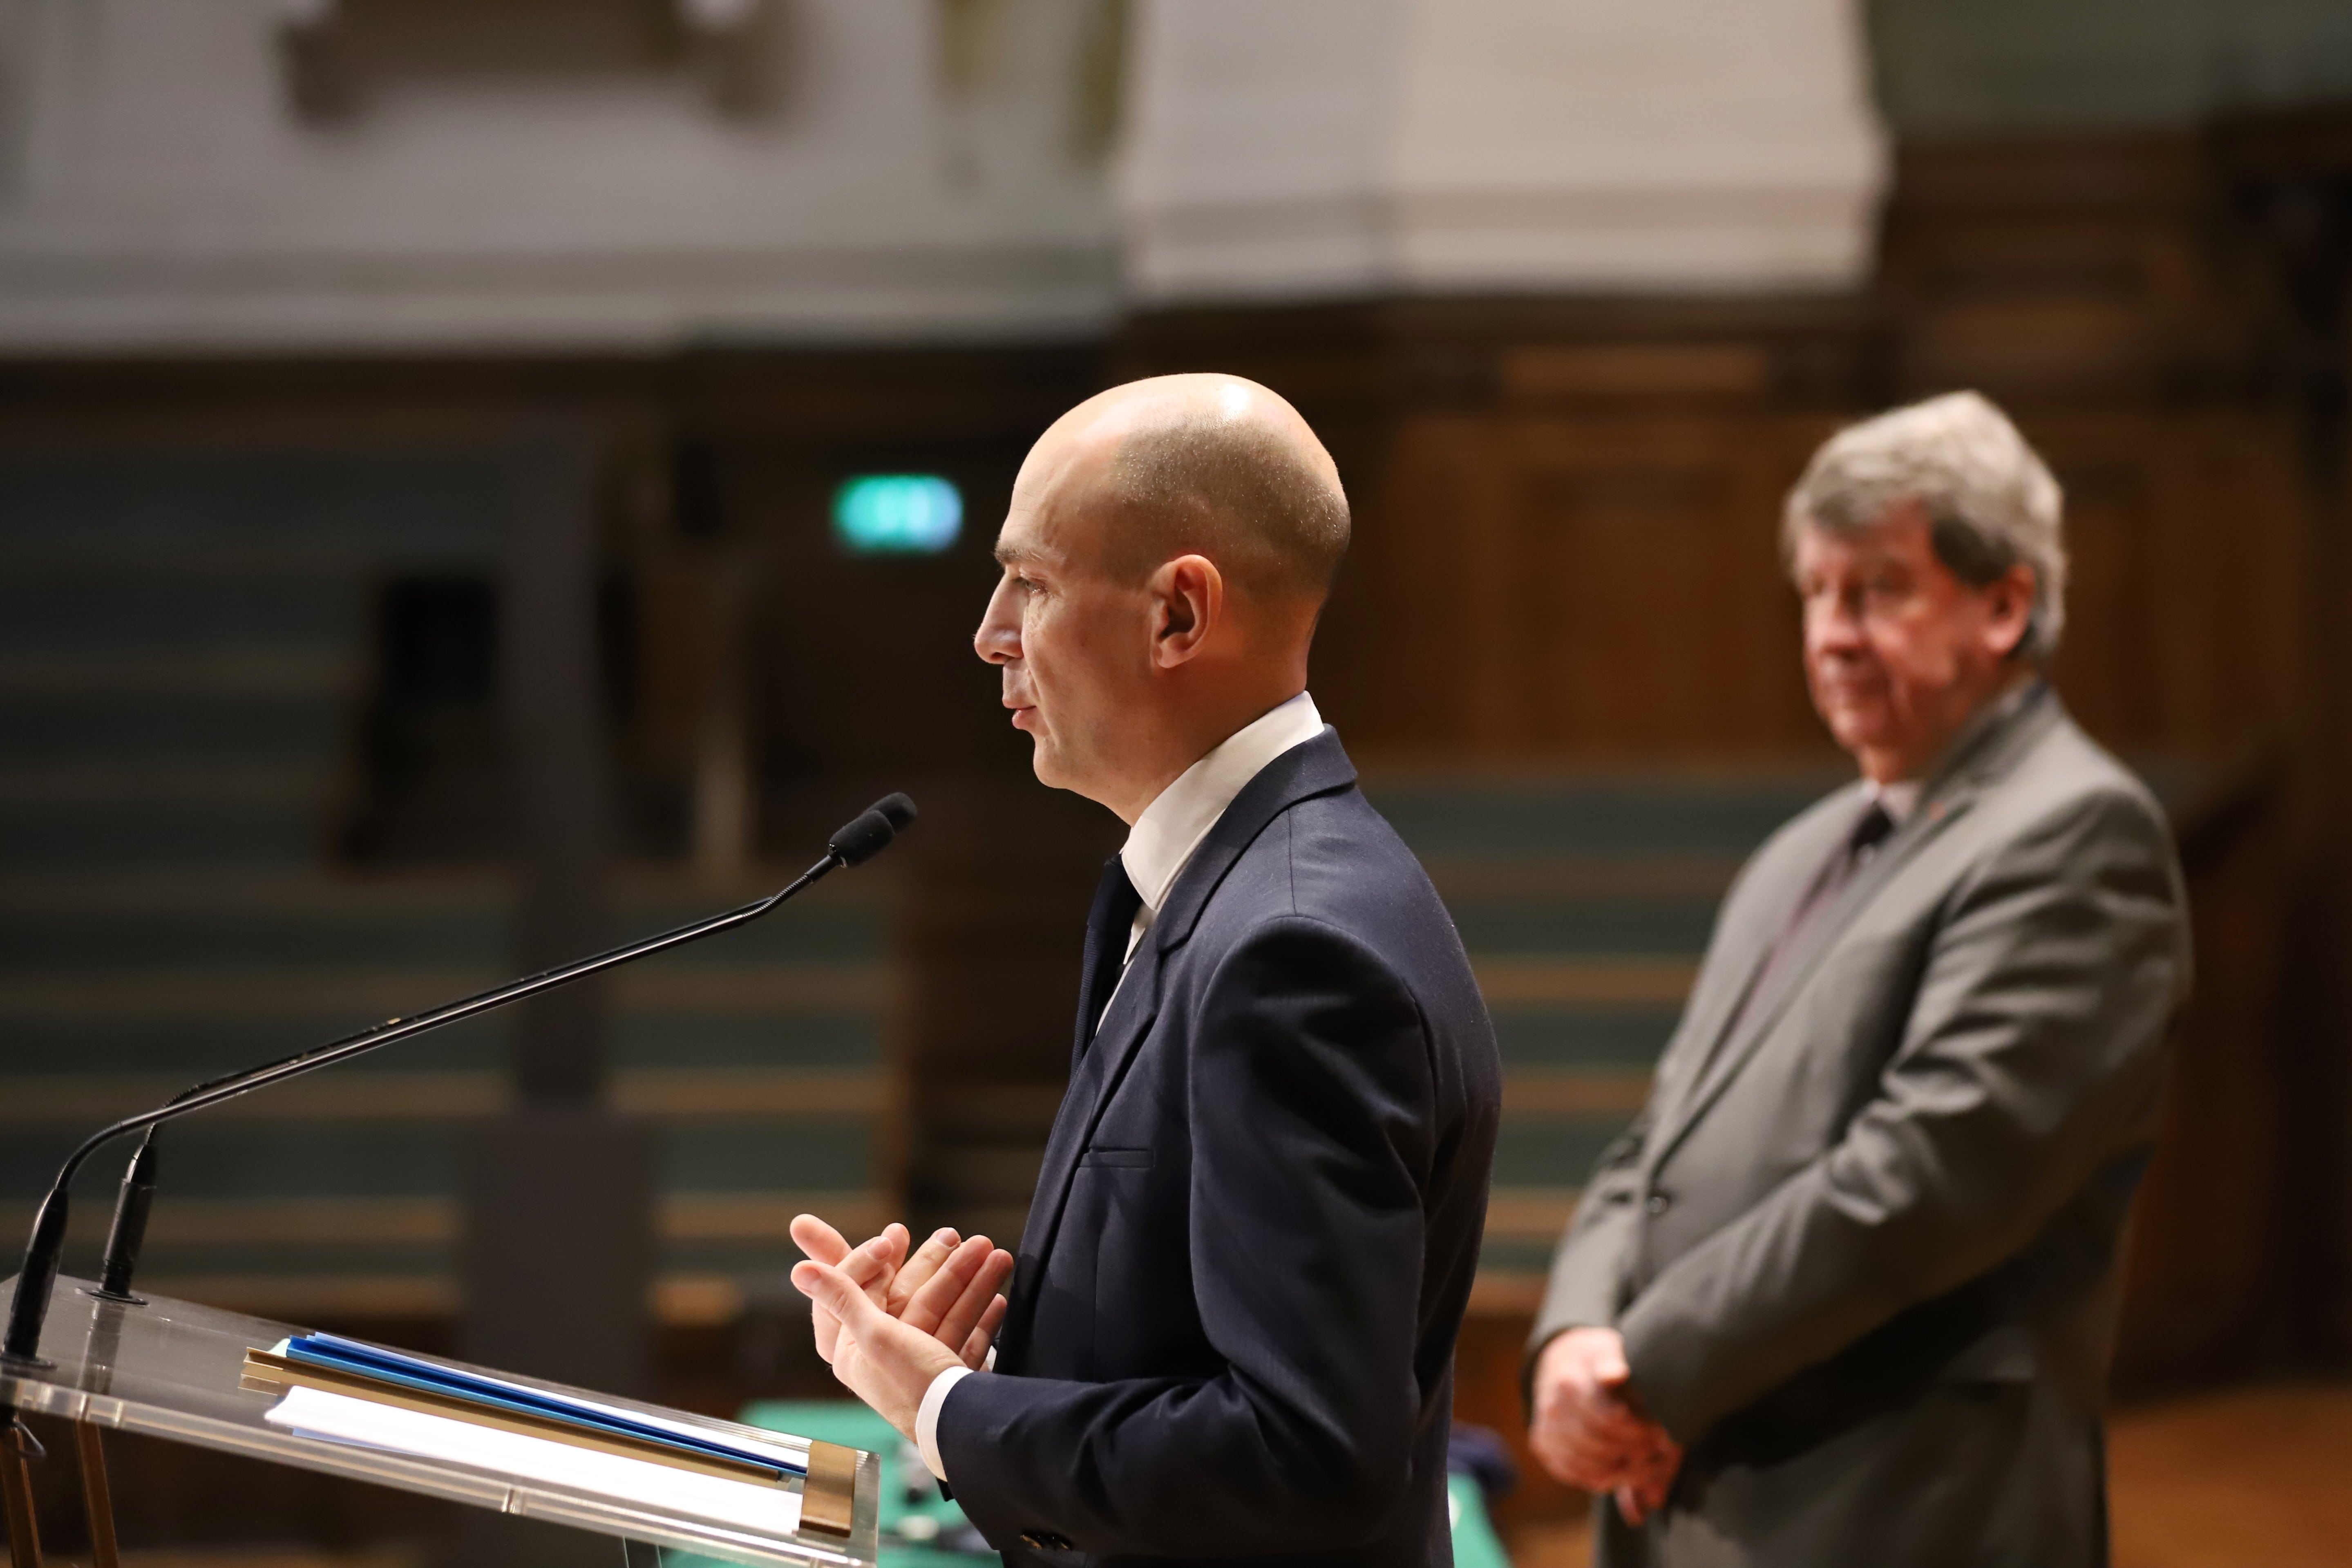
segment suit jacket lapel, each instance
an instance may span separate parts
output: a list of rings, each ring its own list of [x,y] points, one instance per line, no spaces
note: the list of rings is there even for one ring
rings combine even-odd
[[[1353,784],[1356,773],[1328,725],[1320,735],[1278,756],[1244,787],[1193,853],[1137,951],[1092,1041],[1077,1064],[1054,1123],[1021,1246],[1017,1287],[1011,1310],[1024,1338],[1034,1304],[1035,1278],[1055,1238],[1077,1164],[1109,1098],[1160,1011],[1162,974],[1171,954],[1190,937],[1211,897],[1244,850],[1278,815],[1300,801]]]
[[[1727,921],[1715,941],[1723,951],[1708,952],[1681,1025],[1659,1063],[1656,1130],[1663,1134],[1677,1124],[1683,1105],[1721,1052],[1772,950],[1774,935],[1785,926],[1847,823],[1850,812],[1832,808],[1813,830],[1786,846],[1774,870],[1775,885],[1758,890],[1753,915],[1736,925]],[[1849,788],[1835,798],[1859,795],[1859,788]]]
[[[1244,787],[1198,847],[1171,889],[1147,938],[1166,952],[1181,945],[1191,935],[1209,900],[1241,855],[1278,815],[1299,802],[1354,785],[1358,776],[1334,730],[1327,725],[1319,735],[1277,756]]]
[[[1080,1158],[1108,1097],[1108,1092],[1158,1014],[1161,955],[1148,939],[1139,947],[1094,1038],[1078,1062],[1054,1121],[1019,1248],[1016,1288],[1012,1293],[1008,1318],[1017,1320],[1017,1335],[1025,1336],[1043,1259],[1052,1247]],[[1016,1323],[1009,1322],[1003,1338],[1016,1339]]]
[[[1905,823],[1807,924],[1780,963],[1765,977],[1725,1040],[1683,1100],[1675,1122],[1653,1149],[1653,1162],[1663,1162],[1724,1090],[1759,1046],[1861,909],[1864,908],[1909,858],[1963,809],[1961,803],[1952,803],[1931,817],[1925,809]]]
[[[1967,812],[1986,783],[2006,770],[2027,745],[2054,721],[2057,707],[2043,687],[2030,693],[2018,710],[1961,749],[1924,791],[1916,809],[1800,933],[1786,958],[1766,977],[1713,1054],[1696,1072],[1647,1152],[1650,1169],[1663,1163],[1717,1099],[1760,1045],[1851,923],[1919,849]],[[1770,950],[1769,939],[1759,942],[1758,964]]]

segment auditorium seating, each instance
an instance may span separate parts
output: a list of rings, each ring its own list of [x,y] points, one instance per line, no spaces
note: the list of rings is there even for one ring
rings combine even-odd
[[[1367,793],[1428,867],[1468,949],[1495,1020],[1505,1068],[1504,1113],[1475,1311],[1520,1313],[1535,1307],[1550,1252],[1595,1157],[1642,1107],[1654,1061],[1671,1031],[1708,935],[1716,906],[1738,865],[1774,827],[1839,781],[1832,773],[1763,773],[1494,777],[1368,776]]]
[[[85,1131],[195,1081],[493,984],[509,973],[509,880],[493,862],[366,869],[337,848],[364,782],[362,738],[385,584],[422,574],[494,580],[505,504],[501,467],[487,455],[91,453],[0,458],[0,1244],[13,1250],[59,1157]],[[613,1100],[663,1129],[662,1309],[672,1320],[712,1320],[733,1311],[740,1279],[788,1266],[787,1220],[804,1204],[858,1227],[898,1207],[898,1088],[889,1066],[891,886],[887,874],[845,878],[761,925],[634,969],[612,989]],[[457,1135],[507,1098],[502,1029],[489,1019],[196,1117],[169,1133],[142,1283],[157,1290],[298,1318],[447,1313],[456,1305]],[[764,872],[722,887],[627,864],[616,874],[611,923],[617,939],[752,897]],[[78,1186],[76,1265],[90,1266],[121,1160],[103,1155]]]

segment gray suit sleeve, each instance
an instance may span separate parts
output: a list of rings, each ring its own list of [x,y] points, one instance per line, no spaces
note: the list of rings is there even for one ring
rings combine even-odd
[[[1572,1220],[1555,1250],[1546,1291],[1527,1348],[1528,1363],[1556,1335],[1571,1328],[1609,1325],[1617,1316],[1627,1251],[1636,1234],[1640,1188],[1639,1160],[1652,1115],[1646,1107],[1640,1118],[1605,1150],[1587,1182]]]
[[[1903,1310],[1967,1282],[2025,1245],[2125,1140],[2160,1080],[2162,1039],[2184,977],[2181,897],[2164,825],[2144,799],[2119,791],[2080,798],[1989,858],[1955,894],[1950,915],[1929,952],[1906,1031],[1877,1089],[1834,1144],[1742,1215],[1667,1266],[1618,1319],[1636,1386],[1652,1414],[1685,1442],[1805,1367],[1829,1357]]]

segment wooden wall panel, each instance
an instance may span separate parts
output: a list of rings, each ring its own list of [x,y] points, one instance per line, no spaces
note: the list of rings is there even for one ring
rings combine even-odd
[[[2196,413],[2029,419],[2026,424],[2068,490],[2068,537],[2075,568],[2069,594],[2069,626],[2053,677],[2080,718],[2105,742],[2126,753],[2160,753],[2228,763],[2293,739],[2303,706],[2307,629],[2301,609],[2310,515],[2298,486],[2292,436],[2277,423],[2245,415]]]
[[[1377,486],[1368,488],[1347,588],[1350,628],[1322,650],[1316,679],[1352,739],[1370,751],[1403,757],[1471,756],[1498,763],[1780,759],[1827,744],[1803,690],[1796,605],[1779,557],[1778,523],[1784,491],[1838,420],[1816,416],[1444,416],[1401,420]],[[2127,754],[2228,761],[2290,739],[2300,710],[2305,634],[2297,608],[2306,522],[2290,436],[2274,421],[2231,414],[2147,412],[2023,418],[2068,490],[2069,626],[2053,679],[2081,719],[2105,742]]]
[[[2312,1194],[2299,1190],[2293,1107],[2321,1086],[2304,1071],[2280,1009],[2290,944],[2281,891],[2291,850],[2277,801],[2283,771],[2269,768],[2246,776],[2237,793],[2187,836],[2196,969],[2197,999],[2180,1025],[2157,1152],[2147,1176],[2133,1232],[2114,1376],[2117,1389],[2134,1394],[2226,1379],[2297,1361],[2296,1327],[2319,1255],[2311,1228]]]
[[[1787,422],[1671,419],[1575,426],[1555,419],[1518,421],[1506,435],[1507,460],[1517,478],[1510,526],[1515,561],[1496,601],[1510,641],[1482,678],[1518,687],[1508,745],[1529,752],[1651,755],[1706,750],[1728,752],[1776,752],[1816,741],[1804,710],[1794,611],[1775,544],[1780,497],[1793,475]]]
[[[1425,426],[1407,425],[1383,439],[1381,454],[1348,478],[1354,514],[1352,544],[1336,592],[1318,630],[1309,679],[1318,704],[1353,749],[1440,750],[1463,744],[1471,728],[1461,671],[1473,630],[1468,584],[1477,567],[1462,518],[1479,505],[1486,477],[1471,451]]]
[[[1389,634],[1357,655],[1381,670],[1378,678],[1343,682],[1353,733],[1372,749],[1410,754],[1455,747],[1495,761],[1780,756],[1823,743],[1803,698],[1794,607],[1777,553],[1779,500],[1811,447],[1831,426],[1817,418],[1438,416],[1404,422],[1360,537],[1350,587]]]

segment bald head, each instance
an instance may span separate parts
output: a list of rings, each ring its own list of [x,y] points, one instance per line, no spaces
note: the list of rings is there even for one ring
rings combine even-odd
[[[1321,603],[1349,541],[1349,513],[1335,464],[1303,418],[1283,398],[1253,382],[1225,374],[1181,374],[1137,381],[1099,394],[1062,416],[1040,442],[1033,462],[1045,461],[1048,507],[1079,510],[1099,520],[1098,565],[1120,581],[1139,581],[1170,559],[1190,553],[1207,557],[1239,589],[1252,597]]]
[[[994,552],[1003,570],[973,640],[977,655],[1002,671],[1003,700],[1015,728],[1033,735],[1037,776],[1108,805],[1130,824],[1171,780],[1243,727],[1305,689],[1314,629],[1349,533],[1347,504],[1332,461],[1296,410],[1266,389],[1235,376],[1195,374],[1142,380],[1097,395],[1057,420],[1033,447],[1019,474]]]

